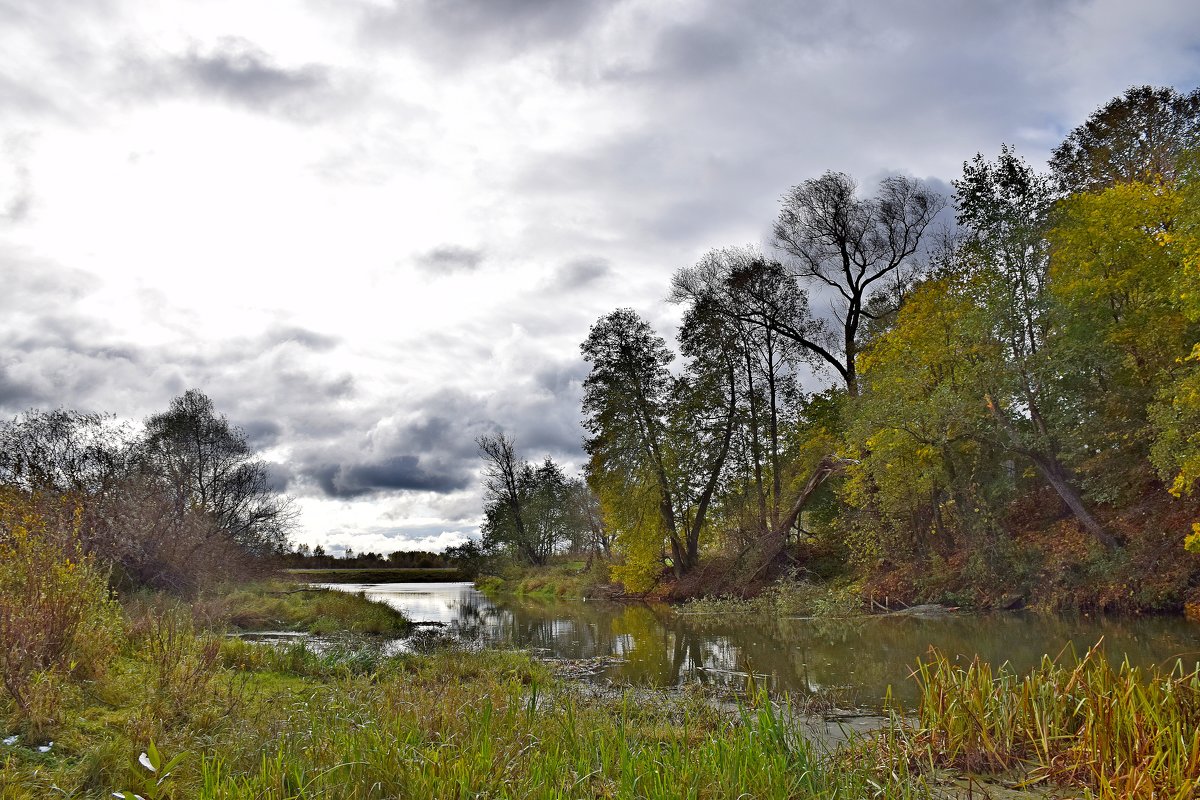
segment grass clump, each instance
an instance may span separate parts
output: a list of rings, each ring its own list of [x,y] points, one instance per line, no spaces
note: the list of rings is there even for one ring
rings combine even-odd
[[[289,584],[267,582],[233,589],[221,598],[222,616],[235,628],[245,630],[299,631],[320,634],[344,632],[398,637],[407,633],[410,625],[401,612],[385,604],[369,600],[363,593],[352,593],[331,589],[299,589]]]
[[[897,716],[883,741],[888,749],[930,769],[946,767],[972,772],[1001,773],[1017,770],[1025,774],[1027,784],[1046,782],[1087,789],[1094,798],[1193,798],[1200,790],[1200,667],[1187,672],[1179,661],[1171,671],[1143,671],[1127,663],[1114,667],[1101,655],[1099,643],[1081,659],[1044,659],[1040,667],[1020,676],[1006,666],[996,669],[978,659],[963,667],[935,651],[914,673],[921,690],[916,723]]]

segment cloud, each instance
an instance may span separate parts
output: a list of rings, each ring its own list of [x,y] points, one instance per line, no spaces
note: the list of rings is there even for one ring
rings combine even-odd
[[[208,46],[194,42],[184,53],[163,55],[143,47],[134,47],[118,56],[124,81],[123,96],[158,99],[191,96],[215,100],[249,111],[280,116],[304,123],[318,122],[347,109],[363,92],[361,82],[324,64],[312,63],[282,66],[270,53],[248,39],[224,35]]]
[[[287,101],[293,98],[326,91],[331,85],[329,67],[310,64],[288,70],[274,65],[270,56],[248,41],[234,37],[224,37],[207,53],[195,50],[177,59],[176,63],[182,76],[198,88],[250,108],[259,108]]]
[[[362,17],[360,30],[363,41],[373,45],[390,47],[403,43],[417,50],[427,59],[442,66],[462,66],[494,58],[509,58],[544,45],[567,42],[580,34],[603,13],[610,12],[615,4],[605,0],[460,0],[394,0],[384,7],[371,7]]]
[[[555,272],[548,283],[548,288],[552,290],[567,293],[578,290],[609,278],[614,272],[610,260],[600,257],[581,257],[570,261],[560,266]]]
[[[422,466],[418,455],[403,454],[388,457],[379,461],[348,465],[323,465],[312,471],[325,495],[338,498],[355,498],[378,492],[399,491],[430,491],[438,493],[447,493],[465,488],[472,477],[464,472],[453,473],[432,471]]]
[[[419,255],[415,259],[415,263],[418,269],[428,274],[437,276],[476,271],[484,263],[484,250],[451,244],[445,244]]]

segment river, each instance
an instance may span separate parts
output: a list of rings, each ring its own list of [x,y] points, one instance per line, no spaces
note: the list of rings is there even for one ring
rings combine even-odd
[[[908,703],[916,697],[909,673],[932,645],[951,657],[968,660],[976,656],[998,665],[1006,661],[1021,672],[1072,646],[1080,655],[1102,638],[1105,655],[1116,662],[1126,658],[1136,666],[1171,665],[1180,658],[1189,669],[1200,663],[1200,624],[1174,617],[1114,617],[1013,612],[989,614],[953,614],[932,618],[874,616],[846,619],[767,619],[728,615],[689,615],[671,607],[586,600],[545,601],[511,597],[490,599],[466,583],[339,584],[332,588],[359,592],[399,608],[413,621],[439,623],[453,636],[490,645],[527,648],[544,657],[575,660],[609,657],[599,677],[621,683],[662,687],[699,683],[745,688],[751,675],[756,683],[796,695],[827,695],[839,705],[877,706],[891,685],[894,697]]]

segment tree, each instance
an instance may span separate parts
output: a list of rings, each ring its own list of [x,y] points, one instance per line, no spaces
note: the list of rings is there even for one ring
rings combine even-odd
[[[1176,375],[1187,368],[1184,361],[1197,337],[1197,326],[1180,310],[1175,287],[1182,268],[1177,247],[1162,241],[1174,231],[1181,210],[1182,196],[1168,184],[1121,183],[1097,192],[1075,194],[1059,202],[1050,236],[1053,248],[1049,283],[1057,310],[1056,333],[1052,340],[1057,361],[1072,368],[1062,370],[1067,391],[1075,399],[1068,423],[1079,469],[1106,498],[1117,499],[1137,486],[1145,476],[1154,431],[1146,412]]]
[[[41,411],[31,409],[15,419],[0,424],[0,483],[15,486],[26,491],[45,491],[96,496],[127,473],[131,439],[128,429],[120,425],[110,416],[65,410]]]
[[[964,167],[963,178],[954,183],[959,222],[969,230],[966,242],[950,259],[951,269],[962,273],[985,316],[977,334],[996,345],[996,358],[982,371],[977,386],[993,423],[994,442],[1031,463],[1069,508],[1080,524],[1106,548],[1113,548],[1117,541],[1100,525],[1080,495],[1073,472],[1061,457],[1068,400],[1058,380],[1064,367],[1047,353],[1048,332],[1052,324],[1051,301],[1048,290],[1049,248],[1045,240],[1046,215],[1052,199],[1049,183],[1006,147],[995,162],[989,162],[978,156]]]
[[[734,402],[729,361],[710,362],[704,349],[697,350],[686,379],[672,380],[666,366],[674,359],[663,340],[631,309],[618,309],[594,323],[581,349],[593,368],[584,383],[585,449],[589,455],[588,479],[623,550],[639,582],[650,579],[649,561],[667,543],[676,577],[684,575],[698,563],[699,539],[728,451],[732,433]],[[713,408],[725,409],[717,412],[723,422],[714,419]]]
[[[829,301],[832,320],[805,320],[801,330],[779,319],[769,323],[770,327],[791,338],[837,372],[853,397],[858,391],[855,360],[861,345],[865,322],[894,309],[918,267],[915,258],[926,230],[944,206],[944,199],[915,179],[899,176],[883,179],[874,197],[858,198],[856,181],[842,173],[830,172],[793,187],[785,196],[782,209],[774,225],[775,245],[792,258],[791,266],[802,288]]]
[[[1200,478],[1200,335],[1196,328],[1200,323],[1200,183],[1197,179],[1200,149],[1188,155],[1186,172],[1179,188],[1182,204],[1175,229],[1157,236],[1160,245],[1175,249],[1180,266],[1174,277],[1171,294],[1177,308],[1193,326],[1190,341],[1190,352],[1179,360],[1171,381],[1161,389],[1157,402],[1151,407],[1151,417],[1155,430],[1155,438],[1151,453],[1152,461],[1176,498],[1193,495]],[[1194,522],[1186,543],[1189,550],[1200,553],[1200,522]]]
[[[484,463],[483,477],[485,522],[485,547],[490,542],[501,543],[511,541],[522,543],[527,542],[522,504],[523,499],[519,484],[523,463],[517,459],[514,442],[503,433],[482,436],[475,440]]]
[[[484,501],[483,548],[486,552],[509,547],[520,559],[541,566],[563,545],[579,538],[581,534],[577,527],[584,522],[572,513],[571,484],[557,464],[547,457],[540,466],[535,467],[517,456],[514,441],[503,433],[481,436],[476,442],[484,462]]]
[[[584,479],[576,477],[568,480],[567,492],[568,512],[571,521],[569,526],[574,537],[571,543],[571,551],[588,554],[589,562],[595,555],[609,560],[612,555],[611,549],[612,543],[611,536],[605,524],[599,499]]]
[[[854,408],[851,432],[861,454],[861,462],[851,467],[844,496],[857,508],[875,510],[885,522],[885,531],[876,534],[870,546],[878,550],[893,530],[905,533],[905,541],[892,543],[906,550],[925,550],[930,533],[944,540],[957,533],[992,534],[985,494],[994,494],[998,477],[1004,473],[988,440],[989,419],[982,395],[991,378],[987,373],[1000,359],[1003,345],[991,336],[985,310],[976,303],[971,278],[947,276],[923,282],[907,298],[894,327],[878,337],[862,355],[861,368],[864,390]]]
[[[735,341],[725,343],[736,348],[738,390],[742,405],[739,424],[741,438],[745,440],[737,462],[745,464],[745,477],[754,481],[753,489],[746,487],[743,493],[757,497],[758,517],[755,527],[761,530],[777,523],[782,491],[783,472],[780,427],[781,396],[795,388],[792,370],[804,350],[798,344],[819,338],[819,329],[807,310],[806,297],[780,263],[768,260],[754,248],[725,248],[708,252],[695,266],[679,270],[672,279],[671,302],[687,304],[687,315],[724,318],[731,327]]]
[[[482,570],[486,559],[486,554],[480,543],[473,539],[469,539],[460,545],[447,547],[442,554],[445,560],[457,569],[462,577],[468,580],[473,580],[478,577]]]
[[[1200,88],[1182,96],[1175,89],[1140,86],[1131,88],[1096,111],[1081,125],[1073,130],[1052,155],[1050,166],[1060,191],[1064,193],[1096,191],[1115,184],[1131,182],[1153,183],[1162,180],[1173,181],[1179,172],[1181,155],[1200,144]]]
[[[194,508],[208,515],[216,522],[217,529],[227,534],[237,545],[254,554],[278,552],[286,548],[288,534],[294,523],[295,513],[290,500],[270,489],[266,464],[256,457],[242,429],[230,425],[226,417],[216,413],[212,401],[200,391],[193,389],[174,399],[167,411],[150,417],[145,424],[145,438],[141,455],[142,466],[146,475],[161,483],[174,500],[175,515],[182,517]]]
[[[673,358],[664,341],[632,309],[619,309],[597,320],[580,350],[593,368],[584,383],[583,409],[588,436],[583,445],[589,457],[588,478],[621,542],[648,542],[641,555],[660,551],[664,537],[669,539],[680,563],[685,550],[679,537],[667,451],[667,418],[670,375],[667,369]],[[655,510],[650,516],[640,512],[648,504]],[[625,545],[627,559],[631,548]]]

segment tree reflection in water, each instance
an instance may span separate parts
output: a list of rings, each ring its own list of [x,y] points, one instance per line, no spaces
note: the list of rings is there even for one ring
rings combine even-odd
[[[613,682],[674,687],[697,682],[742,690],[752,674],[756,683],[796,695],[834,695],[875,706],[891,684],[897,698],[906,703],[916,696],[908,674],[931,646],[962,660],[980,657],[997,665],[1007,661],[1020,671],[1033,667],[1044,654],[1054,656],[1071,647],[1081,654],[1103,636],[1106,655],[1117,661],[1127,657],[1134,665],[1170,664],[1180,657],[1189,667],[1200,661],[1200,626],[1175,618],[1104,618],[1024,613],[953,615],[935,618],[879,617],[840,619],[751,618],[744,615],[684,615],[668,607],[578,600],[490,599],[467,584],[384,584],[343,586],[397,606],[415,621],[441,622],[452,636],[489,645],[522,647],[543,656],[575,660],[614,656],[621,658],[600,674]]]

